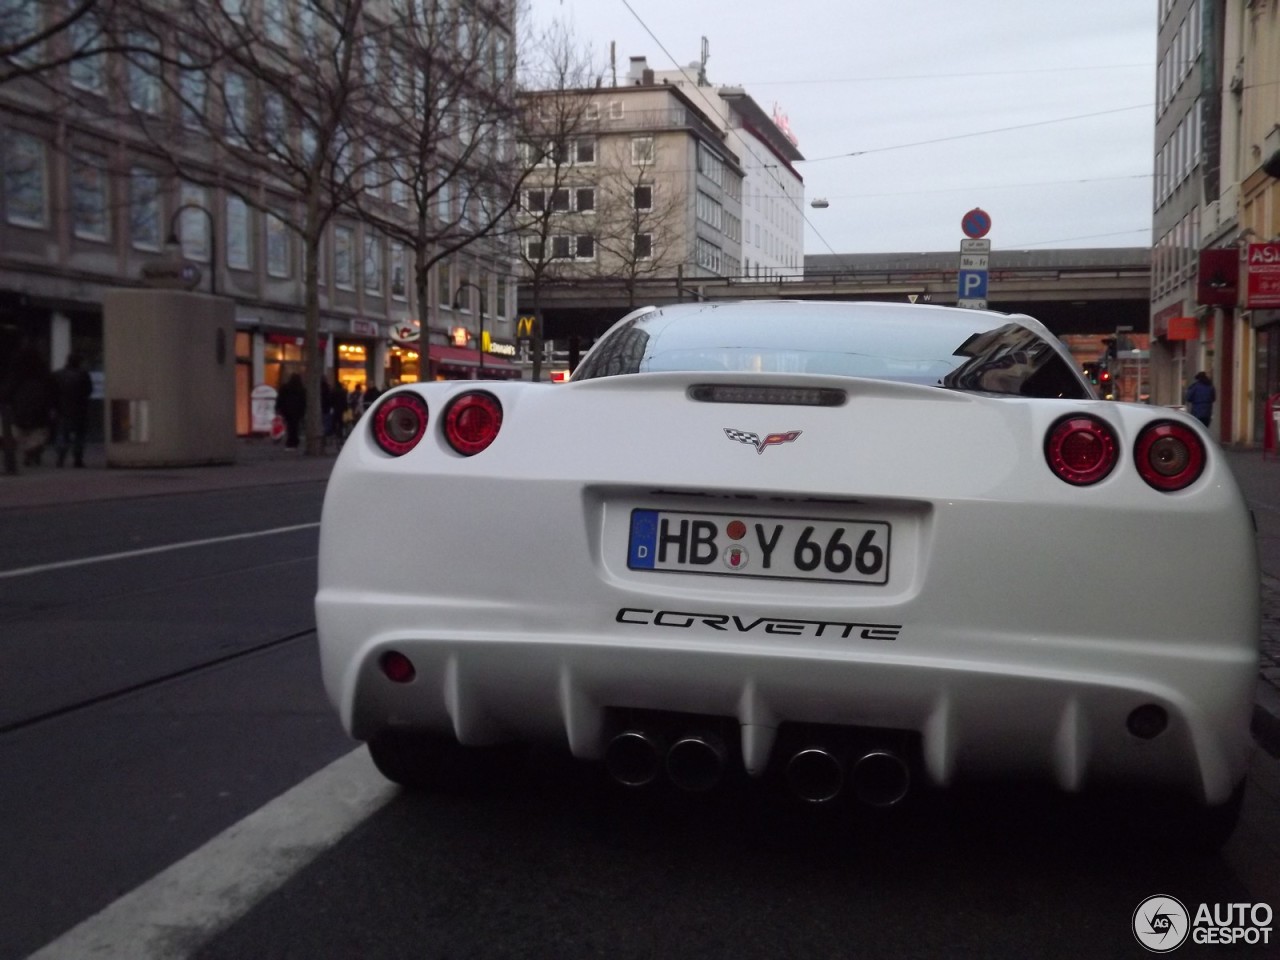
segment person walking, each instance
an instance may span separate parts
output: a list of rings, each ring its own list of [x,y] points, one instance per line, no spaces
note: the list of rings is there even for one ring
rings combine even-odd
[[[286,447],[295,449],[299,448],[300,428],[306,409],[306,390],[300,374],[294,372],[281,388],[276,398],[275,411],[284,419],[286,431]]]
[[[56,384],[46,362],[31,344],[20,347],[14,362],[15,373],[12,390],[13,421],[18,433],[18,445],[23,454],[23,463],[27,466],[40,466],[44,448],[52,440],[53,416],[56,405]]]
[[[1195,376],[1194,380],[1188,387],[1185,394],[1185,401],[1191,414],[1208,427],[1211,421],[1213,405],[1216,399],[1216,392],[1214,387],[1205,371],[1200,371]]]
[[[55,374],[56,388],[56,406],[55,439],[56,463],[59,468],[64,467],[68,452],[72,453],[74,466],[81,469],[85,466],[84,453],[89,414],[89,403],[93,388],[92,380],[89,374],[83,367],[80,355],[74,352],[68,355],[64,367]]]
[[[350,419],[347,390],[340,379],[336,378],[330,393],[331,399],[331,415],[336,443],[340,447],[346,436]]]

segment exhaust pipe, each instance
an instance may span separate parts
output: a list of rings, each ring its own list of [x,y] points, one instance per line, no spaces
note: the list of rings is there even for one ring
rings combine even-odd
[[[829,802],[839,794],[844,782],[844,766],[836,756],[821,747],[809,747],[799,751],[792,756],[786,767],[786,780],[793,793],[801,799],[816,804]]]
[[[673,742],[666,756],[666,770],[673,784],[686,791],[697,792],[709,790],[721,779],[726,763],[726,752],[723,742],[716,736],[709,734],[688,734]]]
[[[910,772],[907,764],[900,756],[888,750],[878,749],[867,753],[856,761],[850,773],[851,783],[855,796],[861,801],[875,807],[889,807],[895,805],[906,797],[910,784]]]
[[[662,746],[658,739],[645,731],[632,729],[620,733],[612,738],[606,748],[605,757],[606,769],[613,779],[626,786],[637,787],[645,786],[657,778],[661,768]]]

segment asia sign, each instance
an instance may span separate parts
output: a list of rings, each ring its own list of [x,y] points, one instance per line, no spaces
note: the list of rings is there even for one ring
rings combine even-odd
[[[1269,242],[1265,243],[1249,243],[1247,249],[1247,282],[1245,306],[1254,309],[1280,308],[1280,242]]]

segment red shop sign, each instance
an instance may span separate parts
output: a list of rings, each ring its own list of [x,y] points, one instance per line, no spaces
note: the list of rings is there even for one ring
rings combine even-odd
[[[1247,279],[1246,306],[1250,308],[1280,308],[1280,241],[1266,243],[1249,243],[1247,250]]]

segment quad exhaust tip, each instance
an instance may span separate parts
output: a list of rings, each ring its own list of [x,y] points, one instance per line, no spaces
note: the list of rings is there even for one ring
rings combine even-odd
[[[825,749],[816,746],[802,749],[792,756],[786,767],[786,780],[793,793],[804,801],[816,804],[825,803],[835,799],[843,788],[845,772],[844,766],[837,757]]]
[[[627,730],[613,737],[606,747],[605,760],[607,771],[614,780],[626,786],[641,787],[653,782],[661,772],[663,751],[661,742],[654,736],[642,730]]]
[[[667,774],[673,784],[684,791],[701,792],[712,789],[721,779],[725,768],[727,752],[721,739],[711,734],[689,734],[676,740],[667,752],[665,763]]]
[[[906,762],[897,754],[888,750],[878,749],[869,752],[858,759],[850,772],[850,780],[855,797],[862,802],[875,807],[890,807],[896,805],[906,797],[910,787],[910,771]]]

